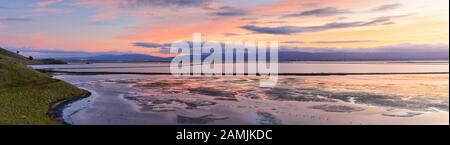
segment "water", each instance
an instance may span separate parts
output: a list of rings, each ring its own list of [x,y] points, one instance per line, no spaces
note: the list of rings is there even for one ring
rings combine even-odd
[[[287,62],[279,63],[279,73],[399,73],[422,72],[448,72],[449,68],[448,61],[410,61],[406,62],[402,61],[389,61],[349,62],[318,61],[312,61],[310,62]],[[166,73],[170,72],[170,63],[97,63],[93,64],[81,64],[59,65],[44,65],[32,66],[35,68],[41,69],[50,68],[58,70],[77,72],[149,72]]]
[[[64,117],[67,122],[73,124],[145,124],[167,125],[176,124],[295,124],[347,124],[351,125],[364,124],[448,124],[449,120],[448,108],[449,102],[449,74],[391,75],[325,76],[281,76],[276,88],[258,88],[259,77],[216,77],[212,78],[194,77],[176,77],[165,75],[71,75],[59,74],[55,77],[69,82],[92,92],[92,96],[74,103],[64,110]],[[280,72],[297,73],[373,73],[448,72],[448,62],[425,62],[421,61],[409,62],[302,62],[280,63]],[[123,72],[169,72],[168,63],[102,63],[100,64],[86,64],[47,66],[32,66],[36,68],[56,68],[60,70],[71,71],[102,72],[106,71]]]

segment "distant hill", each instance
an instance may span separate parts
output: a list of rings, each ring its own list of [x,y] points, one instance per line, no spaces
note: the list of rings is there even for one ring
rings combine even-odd
[[[140,61],[170,61],[172,58],[159,57],[155,56],[140,54],[117,54],[119,55],[112,54],[109,54],[105,55],[100,55],[91,57],[87,57],[69,58],[64,58],[63,60],[71,62],[82,61],[102,61],[121,62]]]
[[[298,52],[294,51],[290,52],[286,51],[281,51],[283,52],[279,52],[279,61],[354,61],[377,60],[448,60],[449,56],[448,52],[374,52],[370,53],[356,52]],[[63,60],[72,62],[77,61],[95,61],[122,62],[145,61],[170,61],[174,58],[168,57],[160,57],[148,55],[140,54],[124,54],[120,55],[100,55],[92,57],[66,58]],[[206,58],[209,54],[203,54],[201,58]]]

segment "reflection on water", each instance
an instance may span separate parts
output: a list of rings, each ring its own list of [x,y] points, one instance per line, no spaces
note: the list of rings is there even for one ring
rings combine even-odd
[[[92,91],[93,95],[89,100],[79,101],[67,108],[64,113],[65,119],[74,124],[264,124],[403,124],[448,124],[449,97],[448,87],[449,89],[448,75],[420,75],[346,76],[309,76],[281,77],[276,88],[258,88],[259,77],[227,77],[219,78],[189,77],[121,75],[75,76],[63,75],[57,77],[73,83],[80,87]]]
[[[263,125],[272,124],[449,124],[449,74],[431,74],[413,75],[370,75],[348,76],[281,76],[276,88],[259,88],[259,77],[229,77],[215,78],[193,77],[181,77],[146,75],[62,75],[54,76],[93,92],[91,97],[75,102],[64,110],[64,119],[71,124],[218,124],[259,124]],[[448,61],[407,61],[333,62],[284,62],[279,64],[279,73],[400,73],[423,72],[448,72]],[[35,68],[80,72],[169,72],[169,63],[97,63],[93,64],[47,65],[31,66]]]

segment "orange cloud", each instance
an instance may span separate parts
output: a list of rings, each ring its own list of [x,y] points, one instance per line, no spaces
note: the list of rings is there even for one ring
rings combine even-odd
[[[201,33],[208,36],[217,35],[221,35],[224,33],[232,31],[238,27],[245,24],[245,21],[224,19],[225,20],[210,21],[199,24],[188,26],[183,26],[178,23],[183,23],[181,22],[177,23],[173,22],[166,22],[158,26],[150,25],[148,30],[136,32],[134,33],[136,34],[116,36],[118,37],[115,37],[121,40],[134,41],[149,41],[159,43],[163,43],[170,42],[178,40],[188,40],[192,39],[192,33]]]

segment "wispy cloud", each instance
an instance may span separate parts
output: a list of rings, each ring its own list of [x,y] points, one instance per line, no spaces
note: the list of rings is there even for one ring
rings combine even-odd
[[[0,18],[0,21],[7,22],[25,22],[32,21],[32,19],[30,18],[14,17],[8,17],[6,18]]]
[[[280,46],[280,52],[300,52],[323,53],[335,53],[339,52],[350,53],[411,53],[411,52],[415,53],[419,53],[424,52],[422,53],[433,52],[442,52],[444,53],[449,51],[448,49],[449,45],[447,44],[393,44],[395,45],[390,45],[371,47],[346,47],[342,48],[330,47],[307,47],[285,46]]]
[[[134,7],[153,6],[167,6],[186,7],[199,7],[206,6],[212,1],[206,0],[124,0],[122,4],[121,2],[121,7]]]
[[[132,46],[139,47],[143,48],[154,49],[158,50],[159,53],[164,54],[170,54],[170,48],[172,44],[167,43],[163,43],[159,44],[161,43],[145,42],[135,42],[131,44]],[[192,42],[188,42],[191,46],[192,46]]]
[[[304,11],[297,13],[288,14],[281,17],[296,17],[313,16],[320,16],[318,17],[332,16],[349,13],[351,13],[350,11],[336,8],[332,7],[325,7],[327,8],[322,8],[305,11]]]
[[[38,16],[47,15],[51,15],[64,14],[70,13],[74,12],[70,10],[57,8],[53,8],[41,7],[42,8],[37,8],[32,10],[35,14],[33,15]]]
[[[301,44],[306,43],[304,41],[296,40],[294,41],[284,41],[280,43],[289,44]]]
[[[396,3],[398,4],[390,4],[382,5],[380,6],[369,10],[369,12],[375,12],[386,11],[395,9],[400,7],[403,5]]]
[[[369,21],[365,21],[343,22],[336,22],[328,23],[323,25],[311,26],[290,26],[268,27],[263,27],[251,25],[241,26],[240,28],[251,31],[255,33],[267,34],[286,35],[301,33],[317,32],[335,29],[350,28],[369,26],[378,25],[388,24],[392,24],[394,23],[392,19],[406,16],[407,15],[403,15],[401,16],[388,16],[380,17],[373,19]]]
[[[324,44],[336,44],[351,43],[360,43],[375,42],[380,42],[376,40],[344,40],[340,41],[314,41],[309,43]]]
[[[32,10],[32,14],[29,15],[34,16],[43,16],[54,15],[71,13],[72,11],[68,9],[59,8],[49,7],[52,5],[63,2],[63,0],[44,0],[42,1],[36,2],[35,4],[37,7],[33,9]]]
[[[340,44],[357,43],[361,43],[376,42],[380,42],[377,40],[345,40],[329,41],[314,41],[308,42],[297,40],[293,40],[295,41],[284,41],[280,43],[285,44],[307,44],[305,43],[314,44]]]
[[[250,17],[246,17],[248,18],[242,18],[239,20],[244,20],[249,21],[258,20],[258,18]]]
[[[224,33],[223,35],[227,37],[238,36],[240,34],[234,33]]]
[[[213,13],[213,15],[220,16],[243,16],[247,15],[247,11],[240,9],[232,7],[226,6],[219,8],[219,10],[218,11]]]
[[[62,0],[45,0],[43,1],[37,2],[36,5],[40,7],[46,7],[53,4],[58,3],[64,1]]]
[[[95,15],[91,16],[91,21],[102,21],[113,20],[123,14],[128,14],[132,13],[136,14],[140,12],[144,13],[148,13],[149,10],[157,12],[161,8],[177,10],[183,8],[199,8],[206,7],[214,1],[206,0],[97,0],[73,0],[69,5],[89,8],[95,10]],[[160,16],[164,16],[165,12],[159,12],[163,15]],[[186,10],[186,12],[190,12],[190,10]]]
[[[0,6],[0,10],[3,10],[1,9],[6,10],[11,9],[11,8],[3,6]]]
[[[157,48],[165,47],[169,46],[166,44],[162,44],[150,42],[136,42],[132,43],[132,46],[147,48]]]
[[[320,3],[316,2],[309,2],[302,4],[303,6],[310,7],[315,7],[320,5]]]

